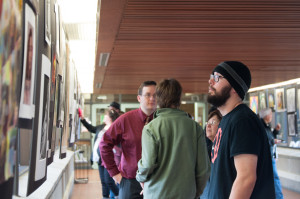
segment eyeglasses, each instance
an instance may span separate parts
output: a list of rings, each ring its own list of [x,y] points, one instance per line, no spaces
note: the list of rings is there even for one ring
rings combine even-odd
[[[155,99],[156,99],[157,96],[155,95],[157,94],[151,95],[148,93],[149,94],[141,95],[148,99],[150,99],[152,96],[154,100]]]
[[[210,122],[206,122],[206,126],[211,125],[211,126],[218,125],[220,123],[214,120]]]
[[[210,80],[212,80],[212,78],[215,82],[219,82],[220,77],[221,78],[224,78],[224,76],[216,75],[211,74],[210,76]]]

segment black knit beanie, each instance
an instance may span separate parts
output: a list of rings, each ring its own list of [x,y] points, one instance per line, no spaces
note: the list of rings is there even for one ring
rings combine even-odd
[[[241,98],[243,100],[250,87],[251,83],[251,76],[250,71],[247,66],[240,62],[236,61],[226,61],[219,64],[214,68],[213,73],[217,72],[224,76],[230,84],[235,90]]]

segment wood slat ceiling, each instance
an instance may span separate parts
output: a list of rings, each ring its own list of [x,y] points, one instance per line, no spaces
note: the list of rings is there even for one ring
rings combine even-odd
[[[226,1],[228,0],[210,1],[192,0],[188,1],[174,0],[101,0],[100,14],[94,83],[94,94],[136,94],[139,84],[146,80],[152,80],[159,81],[165,78],[175,78],[180,81],[185,93],[207,93],[209,75],[214,67],[219,63],[226,60],[239,60],[248,65],[252,73],[252,87],[283,81],[300,77],[300,1],[296,0]],[[99,59],[100,53],[111,53],[106,67],[99,67]]]

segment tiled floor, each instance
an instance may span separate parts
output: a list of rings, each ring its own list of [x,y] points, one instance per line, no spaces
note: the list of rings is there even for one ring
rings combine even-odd
[[[89,179],[88,178],[88,183],[84,184],[74,184],[73,191],[71,197],[71,199],[100,199],[102,198],[101,195],[102,194],[100,181],[99,174],[98,170],[88,170],[87,174]],[[285,199],[299,199],[300,197],[300,193],[293,192],[286,189],[283,189],[283,194]]]

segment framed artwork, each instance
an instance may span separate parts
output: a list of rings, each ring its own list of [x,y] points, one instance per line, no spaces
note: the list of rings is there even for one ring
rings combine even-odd
[[[50,82],[51,64],[50,60],[44,55],[42,55],[42,62],[41,85],[40,99],[39,114],[40,112],[38,123],[37,147],[36,154],[36,160],[35,181],[37,181],[45,177],[46,173],[46,164],[48,137],[49,121],[49,117],[50,95]]]
[[[296,89],[294,88],[289,88],[286,90],[287,98],[287,110],[288,114],[290,112],[295,112],[296,110]]]
[[[279,88],[281,89],[276,89],[275,92],[275,102],[276,108],[275,106],[276,111],[283,111],[285,108],[284,93],[284,88]]]
[[[19,118],[32,119],[34,116],[34,111],[35,107],[33,99],[34,93],[35,78],[36,54],[36,17],[34,12],[31,7],[25,4],[25,19],[24,42],[23,65],[23,73],[22,77],[21,96],[20,101]]]
[[[45,40],[48,45],[51,46],[51,17],[50,12],[51,14],[50,9],[50,0],[45,0],[45,5],[44,3],[45,10],[44,14],[45,24],[44,22],[45,26]]]
[[[258,96],[256,95],[254,96],[250,96],[250,108],[253,112],[257,114],[258,112]]]
[[[22,53],[22,23],[23,19],[22,12],[22,6],[16,2],[4,1],[0,1],[0,20],[1,28],[0,41],[0,73],[0,198],[6,199],[13,197],[13,189],[14,179],[16,164],[17,143],[18,123],[18,115],[20,102],[19,95],[21,88]]]
[[[286,110],[284,110],[280,112],[276,112],[275,123],[276,124],[280,123],[281,124],[281,128],[278,135],[277,134],[277,139],[281,139],[287,141],[287,133],[288,129],[287,114]]]
[[[275,103],[274,92],[273,88],[272,91],[270,88],[268,91],[268,107],[274,109]]]
[[[289,136],[295,136],[296,134],[296,116],[293,112],[292,114],[288,114],[288,126]]]
[[[265,91],[261,91],[260,93],[259,91],[259,107],[260,111],[261,109],[265,109],[267,106],[266,95]]]

